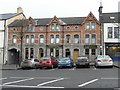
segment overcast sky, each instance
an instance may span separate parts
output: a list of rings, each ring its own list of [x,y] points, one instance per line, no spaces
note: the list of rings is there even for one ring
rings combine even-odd
[[[29,15],[30,16],[34,18],[52,18],[55,14],[58,17],[79,17],[86,16],[88,15],[90,11],[98,18],[98,9],[100,5],[100,1],[102,1],[103,8],[103,12],[117,12],[118,10],[118,3],[120,0],[0,0],[0,14],[7,13],[16,13],[17,7],[19,7],[19,6],[23,8],[24,13],[28,19]]]

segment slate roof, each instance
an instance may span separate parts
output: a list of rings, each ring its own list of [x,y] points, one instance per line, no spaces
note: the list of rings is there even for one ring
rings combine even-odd
[[[0,20],[6,20],[15,16],[19,14],[17,13],[7,13],[5,14],[0,14]]]
[[[68,17],[66,18],[58,18],[59,21],[65,24],[70,25],[77,24],[75,25],[80,24],[84,21],[85,17]],[[34,19],[36,23],[37,21],[37,25],[48,25],[52,19],[53,18],[42,18],[40,19]],[[25,20],[16,20],[12,23],[8,25],[12,27],[13,26],[18,26],[23,25],[21,24],[25,22]],[[27,23],[27,18],[26,21]]]
[[[120,22],[120,11],[118,15],[118,12],[113,12],[111,13],[103,13],[103,20],[102,18],[103,23],[116,23]],[[118,18],[119,18],[119,19],[118,20]]]
[[[18,27],[29,25],[28,24],[28,19],[25,19],[21,20],[16,20],[8,25],[10,27],[15,27],[13,26]]]

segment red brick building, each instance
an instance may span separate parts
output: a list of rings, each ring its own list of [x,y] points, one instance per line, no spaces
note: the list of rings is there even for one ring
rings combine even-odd
[[[44,56],[50,56],[59,57],[63,56],[65,57],[69,56],[75,60],[76,60],[77,56],[82,55],[87,55],[92,61],[94,57],[99,54],[100,46],[100,24],[99,22],[94,15],[93,15],[91,11],[86,17],[71,17],[59,18],[55,16],[52,18],[48,18],[34,19],[30,18],[25,20],[17,20],[10,24],[9,27],[9,39],[8,41],[9,45],[8,51],[9,49],[9,53],[20,53],[21,51],[22,50],[22,56],[23,59],[28,58],[40,58]],[[23,37],[22,42],[21,40],[21,36]],[[22,48],[21,50],[21,42],[22,44]]]

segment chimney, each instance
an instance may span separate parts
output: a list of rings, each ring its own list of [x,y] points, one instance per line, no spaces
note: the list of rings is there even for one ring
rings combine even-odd
[[[21,7],[18,7],[17,10],[18,15],[19,13],[23,13],[23,11]]]

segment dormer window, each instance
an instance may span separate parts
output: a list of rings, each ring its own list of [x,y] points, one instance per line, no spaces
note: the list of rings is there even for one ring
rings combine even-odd
[[[67,26],[66,29],[69,30],[70,30],[70,26]]]
[[[29,26],[29,31],[34,31],[33,25],[31,23]]]
[[[51,26],[51,30],[55,30],[55,27],[53,23]]]
[[[74,29],[77,30],[78,30],[78,26],[75,26]]]
[[[40,26],[40,30],[43,31],[44,30],[44,26]]]
[[[86,29],[89,30],[95,30],[96,26],[95,22],[90,22],[92,21],[86,23]]]
[[[58,24],[52,24],[51,26],[51,30],[55,31],[58,30],[59,30],[60,25]]]
[[[56,30],[59,30],[59,26],[60,25],[56,24]]]

